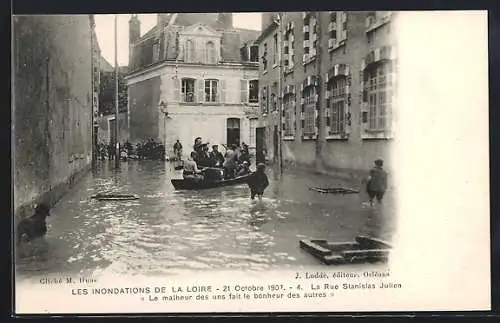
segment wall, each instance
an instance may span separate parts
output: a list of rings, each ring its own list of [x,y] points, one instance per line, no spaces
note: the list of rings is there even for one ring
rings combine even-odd
[[[109,120],[116,117],[113,115],[109,115],[105,116],[102,116],[97,119],[99,125],[98,134],[98,142],[101,143],[110,144],[110,137]],[[119,143],[123,143],[129,139],[128,124],[128,113],[119,113],[118,117],[119,123],[118,122],[119,128]]]
[[[52,205],[64,192],[91,164],[92,136],[92,65],[91,31],[89,17],[85,15],[71,16],[18,16],[14,18],[13,33],[13,58],[14,77],[12,115],[13,127],[14,207],[17,215],[24,216],[32,211],[33,202],[44,201]]]
[[[373,161],[378,158],[383,158],[386,162],[386,168],[390,169],[390,154],[392,143],[390,139],[372,139],[368,140],[362,138],[361,95],[361,76],[360,72],[363,58],[372,50],[387,45],[395,46],[390,23],[383,26],[370,33],[370,37],[367,36],[365,22],[368,12],[348,12],[348,34],[346,44],[330,52],[328,47],[330,12],[319,12],[320,17],[318,38],[320,47],[315,61],[304,65],[302,61],[304,36],[302,28],[303,24],[302,12],[286,12],[282,24],[286,26],[289,21],[294,22],[294,67],[293,72],[283,76],[282,88],[291,85],[295,86],[296,100],[296,124],[295,139],[283,141],[283,156],[286,163],[291,164],[296,164],[318,170],[352,178],[357,178],[373,165]],[[326,123],[324,112],[326,105],[325,95],[326,89],[326,73],[336,64],[348,64],[351,78],[351,126],[348,138],[338,139],[326,139],[326,130],[321,130]],[[301,130],[300,117],[301,83],[309,76],[315,76],[320,77],[319,88],[319,124],[321,125],[318,140],[301,139]],[[260,42],[260,58],[263,53],[263,43],[268,42],[268,56],[269,60],[267,72],[263,71],[261,61],[260,82],[261,88],[278,80],[278,74],[272,67],[273,48],[272,44],[274,31]],[[260,126],[267,126],[267,140],[269,157],[273,158],[273,128],[279,118],[278,114],[260,115]]]
[[[273,64],[273,59],[279,54],[274,51],[274,35],[278,33],[278,28],[272,27],[267,31],[268,33],[266,37],[261,39],[259,43],[259,60],[260,64],[259,71],[259,92],[260,112],[259,121],[257,127],[265,127],[265,147],[268,159],[273,159],[276,155],[274,148],[274,137],[275,126],[279,124],[279,120],[278,111],[273,111],[271,97],[271,88],[274,82],[278,81],[279,75],[279,67]],[[266,13],[267,17],[263,17],[263,21],[266,20],[266,27],[271,24],[274,13]],[[267,68],[265,68],[262,62],[262,58],[265,52],[265,44],[267,44]],[[263,99],[263,90],[267,87],[267,98]]]
[[[212,144],[227,144],[226,118],[240,118],[240,141],[249,143],[250,137],[250,125],[249,118],[257,115],[258,104],[241,103],[241,80],[258,79],[258,70],[254,67],[246,67],[240,64],[236,65],[224,65],[214,66],[183,64],[178,64],[177,73],[172,65],[166,64],[165,65],[138,75],[132,75],[126,79],[129,85],[130,119],[130,132],[131,138],[137,138],[135,127],[141,131],[145,128],[143,122],[147,122],[149,132],[154,129],[154,138],[162,142],[166,142],[167,150],[171,150],[175,142],[178,138],[183,146],[185,152],[192,147],[194,138],[199,136]],[[196,80],[211,79],[216,79],[220,81],[219,86],[224,89],[223,99],[218,103],[190,103],[180,102],[181,92],[180,83],[182,78],[192,78]],[[147,102],[152,90],[150,86],[158,86],[157,108],[144,109],[139,107],[139,102]],[[161,113],[158,104],[161,100],[165,103],[168,117]],[[195,91],[198,88],[195,82]],[[135,101],[135,105],[131,104]]]
[[[128,86],[129,124],[129,138],[130,142],[135,143],[151,138],[158,139],[159,135],[158,123],[159,115],[159,109],[158,105],[160,97],[160,77],[156,76],[136,83],[130,84]]]

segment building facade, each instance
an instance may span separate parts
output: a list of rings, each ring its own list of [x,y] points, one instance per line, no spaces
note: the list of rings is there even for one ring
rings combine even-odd
[[[265,13],[263,17],[263,30],[258,40],[261,61],[259,73],[261,109],[258,126],[265,129],[265,140],[269,157],[273,158],[278,148],[276,141],[281,126],[282,151],[284,162],[306,165],[355,178],[372,165],[375,159],[383,157],[390,168],[390,151],[395,132],[394,123],[396,119],[394,101],[396,78],[396,44],[392,27],[396,12],[358,12],[332,11],[327,12],[307,12]]]
[[[91,17],[84,15],[69,16],[61,15],[40,15],[36,16],[15,16],[13,20],[13,63],[12,152],[14,200],[15,214],[22,216],[31,215],[33,204],[43,202],[52,205],[72,184],[90,168],[92,159],[93,70],[92,56],[94,50],[92,43],[93,23]]]
[[[232,24],[232,14],[228,13],[184,14],[162,14],[158,16],[158,25],[140,38],[140,23],[134,15],[130,21],[130,44],[131,54],[129,68],[130,72],[126,78],[128,87],[128,113],[130,141],[135,142],[150,138],[165,143],[167,150],[171,150],[174,143],[179,139],[187,153],[192,146],[195,137],[202,137],[204,141],[214,144],[230,145],[245,142],[255,147],[254,130],[258,115],[258,46],[252,46],[259,32],[234,28]]]

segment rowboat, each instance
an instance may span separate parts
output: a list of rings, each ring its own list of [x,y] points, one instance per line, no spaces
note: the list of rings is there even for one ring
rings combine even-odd
[[[388,259],[390,250],[393,248],[389,243],[382,240],[366,236],[357,236],[353,242],[330,242],[326,240],[300,240],[300,247],[304,250],[320,260],[325,264],[330,265],[337,265],[357,263],[374,262],[386,262]]]
[[[176,190],[197,190],[213,188],[234,185],[246,183],[251,173],[246,175],[237,177],[231,179],[210,181],[198,181],[190,179],[171,179],[172,184]]]
[[[91,197],[92,199],[103,200],[113,200],[117,201],[126,200],[136,200],[140,197],[134,194],[129,194],[111,193],[107,194],[101,193],[97,193],[99,194],[93,195]]]
[[[359,193],[359,190],[348,188],[336,187],[338,188],[325,188],[315,187],[311,187],[308,189],[322,193],[344,194],[354,194]]]

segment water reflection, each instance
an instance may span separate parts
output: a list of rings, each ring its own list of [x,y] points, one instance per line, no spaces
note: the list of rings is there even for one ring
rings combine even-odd
[[[319,264],[314,258],[298,249],[298,240],[306,238],[319,238],[341,241],[350,240],[359,233],[383,234],[386,227],[381,215],[372,209],[363,207],[363,195],[345,195],[319,194],[308,189],[312,185],[332,185],[331,179],[308,174],[288,173],[281,179],[273,179],[262,201],[251,201],[246,185],[200,191],[174,191],[169,179],[179,174],[172,172],[169,164],[145,161],[122,163],[120,171],[115,171],[113,163],[104,163],[83,180],[57,204],[49,221],[49,233],[45,238],[19,251],[17,264],[20,274],[28,275],[35,271],[39,274],[63,272],[83,272],[103,269],[121,274],[165,274],[184,269],[202,270],[212,268],[257,270],[314,265]],[[138,194],[141,198],[133,201],[98,201],[89,198],[93,193],[115,191]]]

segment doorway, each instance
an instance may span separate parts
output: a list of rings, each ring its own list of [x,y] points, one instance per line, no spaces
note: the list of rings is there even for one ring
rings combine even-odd
[[[114,146],[116,143],[117,136],[116,129],[116,119],[113,118],[108,120],[109,139],[109,144],[111,144]]]
[[[256,163],[265,163],[265,148],[266,150],[265,143],[265,127],[259,127],[255,129],[256,145]]]
[[[240,119],[238,118],[228,118],[227,121],[227,145],[229,146],[234,144],[235,145],[239,146],[240,142]]]

